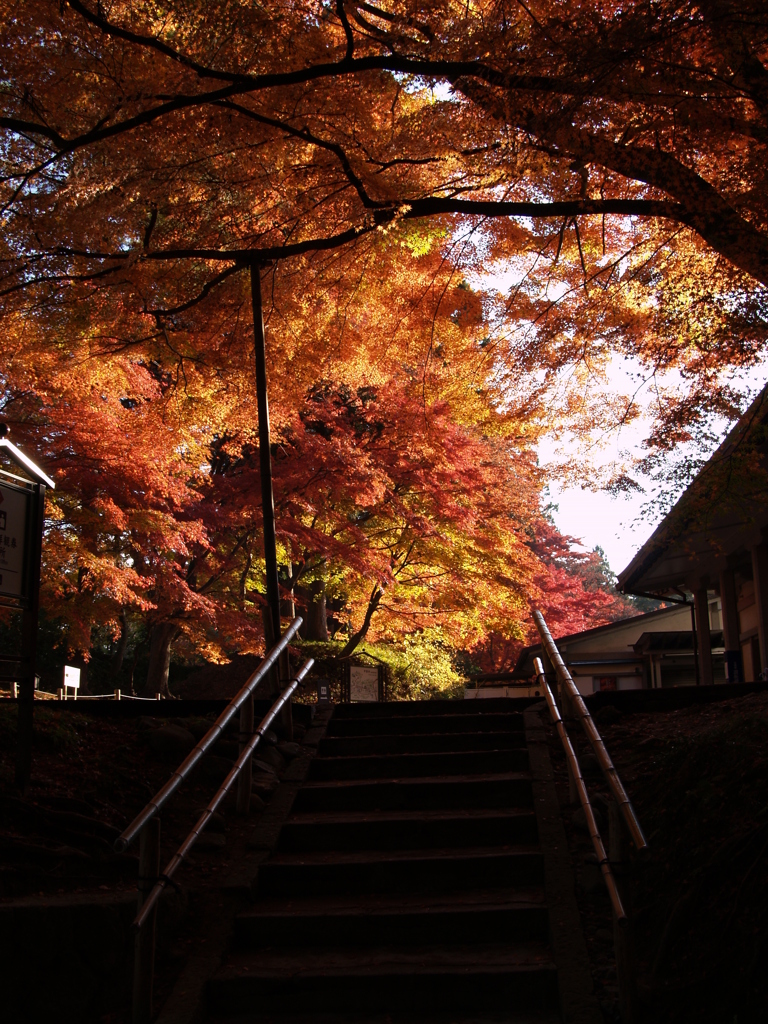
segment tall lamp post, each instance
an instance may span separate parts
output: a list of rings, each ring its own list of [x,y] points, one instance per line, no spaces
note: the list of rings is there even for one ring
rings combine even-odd
[[[271,447],[267,384],[266,353],[266,343],[263,314],[260,273],[260,264],[254,263],[250,265],[254,334],[255,368],[257,395],[260,476],[263,516],[263,531],[266,577],[267,604],[272,624],[273,642],[277,642],[281,636],[280,609],[273,487],[272,480]]]

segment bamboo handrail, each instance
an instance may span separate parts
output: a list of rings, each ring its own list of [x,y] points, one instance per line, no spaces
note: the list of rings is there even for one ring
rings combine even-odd
[[[255,689],[275,664],[279,656],[283,652],[302,624],[302,618],[298,615],[291,623],[279,641],[266,656],[259,666],[205,735],[197,744],[164,786],[158,792],[115,841],[114,848],[119,853],[124,852],[135,839],[150,820],[155,817],[162,807],[210,747],[219,739],[227,725],[243,703],[250,697]]]
[[[240,754],[213,798],[187,837],[173,856],[153,887],[133,922],[133,931],[139,931],[145,922],[163,891],[175,872],[179,868],[223,800],[272,722],[282,709],[285,704],[313,666],[314,660],[310,658],[302,666],[297,674],[270,709]]]
[[[540,658],[534,658],[534,665],[554,723],[567,757],[572,780],[585,814],[588,830],[609,895],[616,921],[621,924],[629,920],[622,903],[608,857],[599,831],[586,787],[574,749],[569,738],[544,672]]]
[[[647,850],[648,844],[630,801],[591,715],[563,660],[540,611],[534,610],[533,615],[543,646],[550,661],[554,667],[562,686],[575,707],[585,732],[596,756],[602,772],[624,820],[635,848],[639,852]]]

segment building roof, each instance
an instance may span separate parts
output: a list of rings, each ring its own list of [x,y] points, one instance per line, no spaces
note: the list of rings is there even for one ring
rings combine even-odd
[[[662,652],[669,651],[682,652],[693,651],[693,631],[670,631],[668,632],[651,632],[643,633],[633,647],[638,654]],[[722,649],[724,645],[722,630],[713,630],[710,634],[712,650]]]
[[[618,642],[614,648],[605,647],[601,650],[591,650],[573,655],[583,661],[586,657],[590,658],[589,664],[608,663],[608,659],[613,658],[615,663],[618,656],[634,661],[631,652],[634,642],[644,633],[649,631],[666,632],[659,629],[665,619],[674,620],[682,611],[680,603],[668,607],[618,620],[598,627],[556,638],[555,642],[561,652],[567,648],[579,647],[588,643],[610,641],[612,634],[631,633],[635,637],[629,642],[622,643]],[[525,647],[521,650],[512,673],[513,678],[529,678],[533,673],[533,659],[542,653],[541,643]],[[690,614],[686,607],[685,614]],[[570,665],[572,659],[567,659]]]
[[[618,589],[625,593],[665,596],[681,589],[691,590],[710,579],[713,583],[721,570],[742,560],[748,561],[750,548],[762,539],[762,532],[768,525],[768,390],[766,385],[720,446],[625,569],[618,574]]]

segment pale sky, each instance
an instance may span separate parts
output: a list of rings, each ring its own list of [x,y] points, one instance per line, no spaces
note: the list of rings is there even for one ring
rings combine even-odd
[[[637,551],[650,536],[662,517],[663,509],[655,516],[642,515],[645,506],[650,506],[651,493],[633,493],[614,498],[603,491],[561,486],[554,479],[549,486],[550,500],[559,507],[552,517],[561,532],[579,538],[589,551],[599,545],[605,552],[612,570],[617,574],[627,566]],[[621,460],[621,453],[639,453],[648,424],[641,418],[627,428],[623,428],[620,444],[609,444],[600,452],[585,455],[576,443],[561,442],[545,439],[539,446],[539,463],[546,468],[548,462],[562,461],[564,449],[573,459],[583,459],[597,470],[617,459]],[[768,362],[750,370],[748,375],[733,382],[754,393],[768,381]],[[624,383],[624,371],[616,367],[617,388]],[[728,426],[723,422],[721,436],[725,436]]]
[[[554,514],[555,523],[562,533],[569,534],[581,540],[587,549],[592,550],[598,545],[605,551],[612,570],[617,574],[628,565],[637,550],[651,534],[658,523],[640,519],[641,507],[647,499],[645,495],[633,494],[625,497],[613,498],[604,492],[594,492],[577,488],[563,489],[552,483],[549,488],[551,501],[560,507]]]
[[[622,468],[635,457],[647,454],[641,444],[652,428],[649,420],[642,415],[622,427],[620,433],[601,442],[593,438],[588,450],[574,438],[544,438],[539,445],[539,463],[545,469],[551,463],[550,501],[559,508],[552,515],[561,532],[579,539],[589,551],[599,545],[604,550],[612,570],[617,574],[625,568],[662,519],[664,510],[653,516],[652,487],[646,493],[634,492],[615,498],[600,490],[583,489],[579,486],[563,486],[557,483],[557,464],[582,465],[597,478],[602,467]],[[645,376],[641,367],[617,353],[606,369],[608,387],[618,394],[631,394],[641,409],[648,397],[642,387],[637,391],[638,381]],[[730,382],[736,389],[753,396],[768,382],[768,357],[762,363],[745,371],[733,373]],[[476,277],[479,286],[496,288],[503,295],[519,281],[519,267],[499,266]],[[687,386],[675,371],[671,371],[658,382],[664,386]],[[553,281],[548,286],[548,296],[555,300],[567,287],[566,283]],[[722,422],[721,437],[725,436],[729,425]],[[672,453],[670,458],[683,457],[686,452]],[[667,499],[676,500],[680,495],[667,495]]]

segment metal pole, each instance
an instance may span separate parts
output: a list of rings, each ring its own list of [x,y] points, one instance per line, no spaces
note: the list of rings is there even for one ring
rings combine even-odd
[[[17,711],[17,750],[15,772],[15,783],[23,793],[30,781],[32,758],[32,743],[34,724],[34,690],[36,670],[36,652],[39,612],[40,570],[44,521],[45,485],[38,483],[34,485],[28,527],[31,532],[28,571],[29,575],[28,602],[22,616],[22,653],[24,670],[20,687]]]
[[[149,1024],[152,1015],[156,919],[157,909],[155,905],[151,910],[150,915],[136,934],[134,950],[134,970],[132,1016],[132,1024]],[[155,817],[148,821],[141,834],[140,845],[138,890],[138,912],[156,885],[160,870],[160,817]]]
[[[260,468],[267,600],[273,623],[273,636],[278,640],[281,633],[277,558],[271,458],[266,359],[266,344],[263,318],[260,273],[259,264],[250,265],[253,315],[255,363],[257,395]]]

